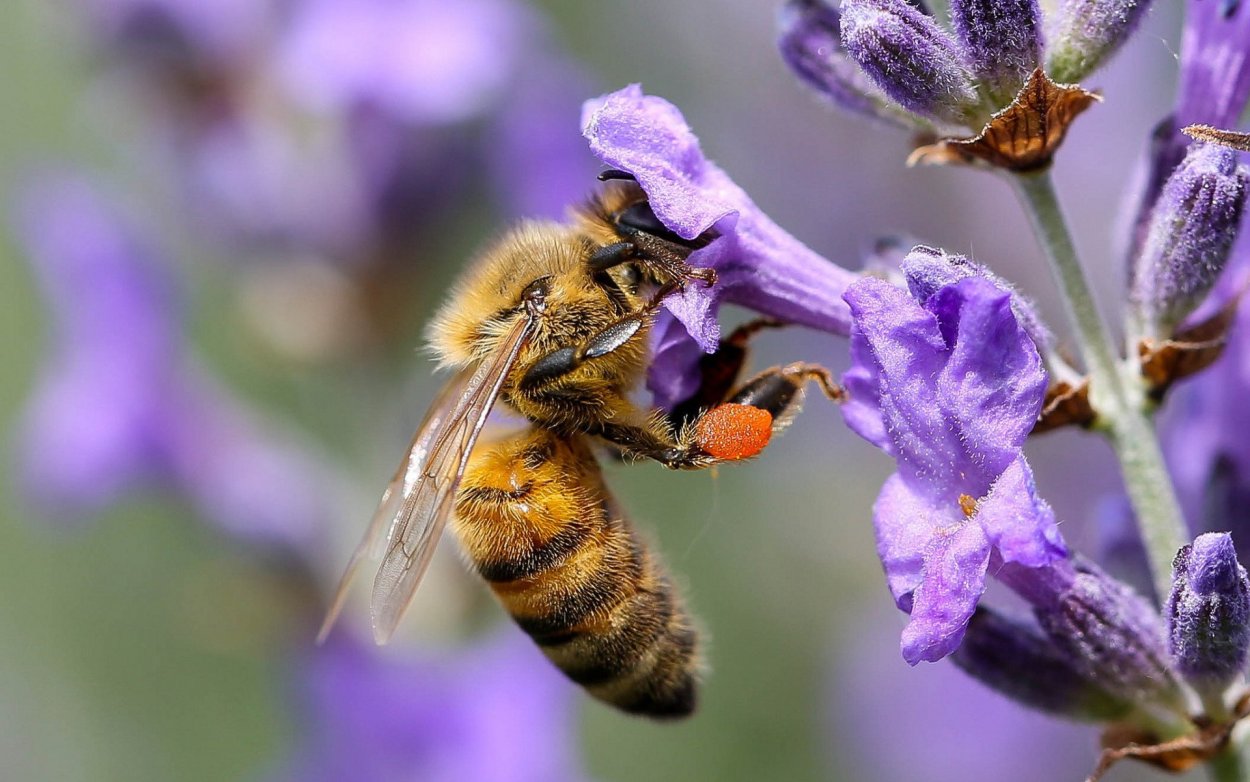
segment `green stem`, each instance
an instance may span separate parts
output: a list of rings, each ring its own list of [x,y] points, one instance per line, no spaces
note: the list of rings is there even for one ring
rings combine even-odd
[[[1250,778],[1250,768],[1247,764],[1245,755],[1237,741],[1231,740],[1226,748],[1207,762],[1206,766],[1208,775],[1213,782],[1244,782]]]
[[[1090,378],[1090,401],[1098,416],[1098,425],[1108,432],[1121,466],[1124,482],[1142,533],[1158,597],[1163,601],[1170,591],[1172,559],[1188,537],[1148,409],[1145,392],[1134,361],[1123,363],[1093,297],[1091,286],[1080,263],[1048,171],[1010,176],[1050,265],[1075,330],[1074,335]]]

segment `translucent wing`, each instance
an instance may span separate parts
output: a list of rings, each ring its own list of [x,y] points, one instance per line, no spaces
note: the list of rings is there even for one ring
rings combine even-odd
[[[323,642],[337,620],[361,564],[366,560],[376,560],[382,556],[384,541],[389,542],[394,536],[394,529],[399,521],[398,514],[405,491],[405,477],[419,471],[426,461],[435,436],[452,411],[453,403],[462,396],[472,374],[466,370],[450,380],[439,393],[416,432],[402,461],[383,492],[365,533],[355,550],[341,578],[317,637],[317,643]]]
[[[528,316],[514,326],[495,355],[483,362],[467,381],[447,415],[434,415],[428,423],[428,441],[424,432],[418,436],[413,453],[421,451],[420,458],[410,457],[399,481],[399,501],[389,533],[387,548],[374,582],[371,606],[375,640],[380,644],[387,642],[411,600],[432,556],[436,543],[453,509],[455,493],[468,461],[469,455],[503,383],[521,348],[532,332],[534,320]],[[392,501],[384,493],[383,506]]]

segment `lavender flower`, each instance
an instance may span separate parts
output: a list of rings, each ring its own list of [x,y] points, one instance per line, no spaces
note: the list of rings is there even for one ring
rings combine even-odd
[[[783,59],[803,82],[842,109],[893,125],[902,125],[897,112],[882,93],[867,77],[847,52],[841,41],[841,13],[826,0],[788,0],[779,17],[779,34],[778,45]]]
[[[898,471],[887,480],[873,510],[878,549],[895,602],[912,616],[903,636],[902,652],[909,663],[939,659],[956,649],[982,592],[990,561],[1040,569],[1067,555],[1049,507],[1036,495],[1031,471],[1020,450],[1040,410],[1047,379],[1035,346],[1012,312],[1011,293],[978,276],[942,286],[922,300],[880,280],[864,279],[852,285],[845,294],[856,323],[851,345],[852,367],[843,379],[851,399],[842,408],[849,427],[897,459]],[[909,285],[923,287],[909,260],[903,264]]]
[[[298,687],[304,703],[305,734],[294,756],[271,778],[276,782],[346,782],[350,780],[402,780],[506,782],[571,782],[585,777],[577,770],[569,740],[571,733],[570,700],[574,692],[537,649],[513,629],[474,648],[457,652],[454,658],[425,655],[402,660],[384,658],[372,645],[338,632],[325,646],[312,649],[300,667]]]
[[[1166,606],[1170,650],[1180,673],[1201,692],[1217,695],[1244,671],[1250,644],[1250,582],[1245,569],[1238,561],[1231,537],[1226,533],[1202,534],[1178,552],[1174,565],[1172,590]]]
[[[1213,145],[1195,144],[1165,184],[1156,203],[1133,278],[1134,286],[1130,296],[1139,325],[1137,334],[1165,339],[1170,337],[1175,326],[1196,307],[1219,278],[1240,227],[1250,175],[1237,161],[1237,155],[1233,150]]]
[[[1061,83],[1078,82],[1112,56],[1134,31],[1151,4],[1151,0],[1065,0],[1058,19],[1047,61],[1047,71],[1052,78]]]
[[[978,103],[972,76],[968,71],[958,47],[931,17],[902,0],[845,0],[842,6],[841,39],[848,52],[877,86],[903,107],[920,115],[956,124],[965,124],[970,110]]]
[[[1153,207],[1166,181],[1185,156],[1190,141],[1179,129],[1192,124],[1204,124],[1224,128],[1236,123],[1250,95],[1250,59],[1245,52],[1245,43],[1250,33],[1250,13],[1241,7],[1227,11],[1218,3],[1207,0],[1189,0],[1186,4],[1186,22],[1181,43],[1179,81],[1174,111],[1156,126],[1131,203],[1136,204],[1129,253],[1131,275],[1135,272],[1134,263],[1144,243]]]
[[[967,673],[989,687],[1029,707],[1074,719],[1104,721],[1121,717],[1133,708],[1131,702],[1108,692],[1087,676],[1078,661],[1074,660],[1046,637],[1037,626],[981,606],[972,617],[961,645],[951,656],[952,661]]]
[[[118,500],[122,493],[146,484],[167,484],[191,499],[203,516],[232,535],[305,553],[316,540],[333,504],[328,472],[289,438],[260,425],[250,412],[185,360],[172,297],[173,285],[149,248],[81,181],[65,178],[46,181],[24,202],[17,224],[54,315],[53,356],[29,402],[20,437],[22,483],[47,515],[81,519]]]
[[[691,239],[713,230],[718,238],[689,256],[691,265],[716,269],[719,282],[710,288],[695,284],[664,301],[666,309],[682,326],[676,328],[669,318],[661,317],[655,328],[655,358],[647,381],[659,404],[667,408],[687,398],[696,389],[698,350],[715,351],[720,332],[716,314],[721,302],[738,304],[782,320],[845,335],[850,329],[850,315],[840,296],[855,276],[820,257],[771,221],[721,169],[704,157],[697,140],[677,108],[662,98],[644,95],[637,84],[585,104],[582,129],[594,153],[608,165],[634,175],[645,192],[657,217],[680,237]]]
[[[1087,559],[1059,559],[1049,568],[1025,568],[1009,563],[997,572],[997,577],[1030,602],[1039,625],[1050,640],[1079,672],[1118,699],[1136,703],[1158,703],[1185,714],[1185,702],[1171,669],[1162,620],[1155,609],[1126,585],[1113,579]]]
[[[1042,44],[1041,15],[1036,0],[953,0],[950,7],[953,27],[974,73],[999,104],[1005,105],[1014,98],[1028,77],[1040,65]]]

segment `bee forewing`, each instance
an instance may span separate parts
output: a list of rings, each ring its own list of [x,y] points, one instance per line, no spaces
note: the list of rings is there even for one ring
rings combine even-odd
[[[395,515],[384,556],[374,582],[371,607],[375,639],[380,645],[387,642],[411,600],[432,556],[439,537],[452,512],[455,494],[473,447],[508,373],[533,328],[534,320],[528,317],[519,321],[505,339],[497,353],[483,362],[464,385],[449,414],[431,418],[429,439],[419,435],[417,446],[428,442],[420,460],[412,459],[402,469],[402,501]]]
[[[450,380],[439,393],[416,432],[399,466],[383,492],[366,531],[354,552],[340,580],[317,636],[317,643],[323,642],[337,620],[360,565],[366,560],[379,560],[394,537],[399,520],[402,500],[412,489],[412,476],[420,472],[440,423],[446,419],[451,411],[451,404],[460,397],[471,376],[466,370]]]

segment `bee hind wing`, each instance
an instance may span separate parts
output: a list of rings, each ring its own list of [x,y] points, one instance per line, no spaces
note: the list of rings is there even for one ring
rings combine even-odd
[[[402,493],[387,540],[387,547],[373,584],[371,610],[375,640],[381,645],[387,642],[409,604],[428,566],[439,538],[453,510],[455,494],[471,452],[508,373],[533,329],[534,319],[526,318],[517,322],[494,355],[484,361],[464,383],[449,412],[431,419],[428,424],[428,442],[420,435],[417,442],[426,444],[420,459],[410,458],[401,480]]]

